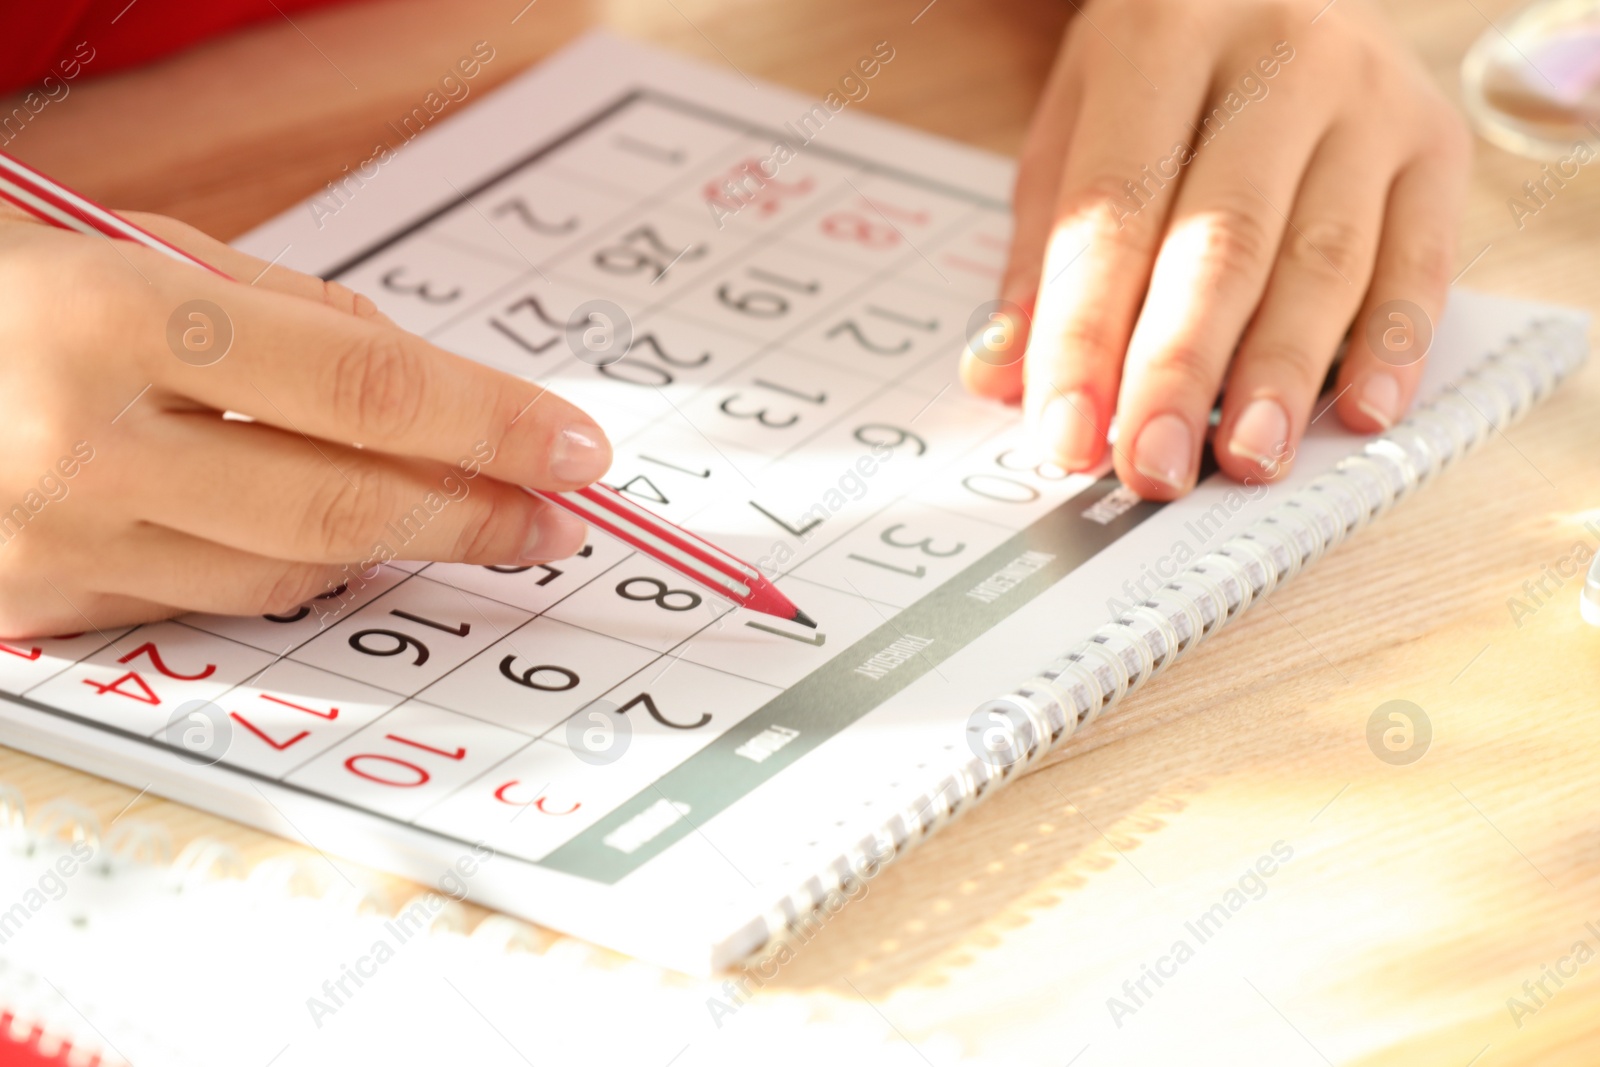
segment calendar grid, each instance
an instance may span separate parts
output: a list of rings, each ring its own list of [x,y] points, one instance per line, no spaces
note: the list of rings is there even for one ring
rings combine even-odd
[[[762,344],[751,354],[725,371],[721,377],[709,381],[698,387],[697,392],[704,393],[738,374],[740,370],[770,351],[782,348],[786,342],[815,324],[833,315],[839,307],[852,299],[848,292],[833,303],[814,310],[809,319],[803,319],[786,333]],[[866,394],[851,407],[841,412],[830,422],[822,424],[807,437],[793,443],[772,459],[773,464],[795,452],[836,425],[845,421],[858,410],[872,403],[873,397]],[[612,223],[629,216],[635,220],[647,214],[649,209],[662,203],[682,186],[694,184],[693,177],[669,182],[653,196],[629,212],[625,212],[613,219]],[[847,198],[850,192],[858,192],[848,183],[846,188],[835,190],[835,200],[814,204],[773,233],[779,239],[786,230],[797,228],[812,220],[839,199]],[[573,282],[560,268],[561,262],[582,251],[582,241],[574,241],[548,257],[538,269],[542,273]],[[505,294],[526,284],[528,278],[522,277],[510,283],[462,315],[470,315],[504,299]],[[931,243],[936,248],[948,234],[958,231],[975,217],[975,211],[948,225],[945,231],[932,237]],[[879,271],[866,285],[869,290],[880,281],[897,276],[901,271],[902,263],[893,263]],[[760,246],[752,244],[742,249],[734,259],[704,273],[709,275],[728,268],[738,262],[739,258],[759,251]],[[671,305],[671,298],[664,298],[646,307],[639,317],[644,318]],[[936,352],[923,359],[923,365],[948,357]],[[670,420],[671,416],[663,415],[634,434],[643,434],[650,425]],[[921,252],[914,248],[905,254],[904,259],[925,258]],[[698,633],[684,639],[676,648],[686,647],[697,637]],[[862,517],[861,523],[869,521],[883,509]],[[475,192],[481,194],[489,185],[479,185]],[[703,627],[700,632],[718,623],[714,620]],[[735,147],[735,142],[723,145],[724,149]],[[851,530],[847,529],[838,536],[846,536]],[[867,172],[870,168],[860,167],[859,172]],[[669,658],[672,654],[670,650],[662,655]],[[448,328],[447,322],[439,330]],[[502,174],[499,181],[508,175]]]
[[[547,281],[548,275],[558,273],[554,265],[570,254],[579,250],[594,232],[607,232],[631,219],[635,219],[656,207],[680,189],[676,186],[692,184],[693,178],[681,178],[668,183],[656,194],[642,200],[633,200],[614,215],[570,243],[552,252],[539,263],[523,260],[529,271],[505,282],[497,289],[438,324],[428,334],[436,335],[502,301],[511,293],[528,285],[532,276]],[[463,206],[472,207],[470,198],[492,188],[499,182],[482,184],[463,194],[438,215]],[[336,280],[362,261],[358,256],[327,273],[328,280]],[[739,144],[736,137],[724,146],[730,149]],[[370,255],[390,246],[384,244],[369,251]],[[480,248],[468,246],[473,254],[483,254]],[[438,239],[439,235],[427,234],[428,239]]]
[[[785,131],[710,108],[654,87],[635,86],[584,119],[465,190],[465,197],[472,197],[541,160],[630,107],[647,99],[734,129],[743,135],[784,141]],[[920,186],[1006,214],[1011,209],[1008,203],[967,189],[934,180],[913,171],[898,168],[820,144],[806,144],[806,153],[833,159],[916,186]],[[372,245],[326,269],[324,277],[335,279],[367,258],[412,235],[458,206],[460,199],[447,200]]]
[[[396,708],[406,703],[422,703],[453,714],[464,715],[469,714],[438,705],[426,700],[422,696],[432,685],[436,685],[442,678],[420,688],[403,690],[383,687],[369,681],[364,681],[325,667],[319,667],[327,673],[380,688],[385,688],[387,692],[399,698],[395,705]],[[282,660],[292,659],[295,651],[324,634],[345,620],[340,619],[277,657],[271,663],[237,685],[223,695],[225,697],[254,681]],[[414,573],[408,574],[393,586],[381,592],[363,607],[376,603],[408,583],[420,579],[424,579],[443,588],[459,592],[454,586],[427,578],[427,570],[435,564],[428,564]],[[621,566],[637,554],[631,550],[588,581],[598,581],[607,573]],[[524,629],[540,616],[532,615],[510,631],[498,635],[497,643],[504,641],[508,642],[510,637]],[[285,774],[292,774],[307,762],[316,759],[321,753],[315,752],[305,757],[302,763],[290,768]],[[564,594],[551,606],[553,607],[580,590],[582,585]],[[552,726],[540,733],[527,736],[530,741],[543,737],[556,727]],[[445,676],[465,666],[468,660],[450,669]],[[369,725],[375,725],[395,709],[392,708]],[[194,627],[180,618],[173,621],[181,625]],[[511,604],[506,604],[507,608],[516,606]]]
[[[832,304],[819,307],[784,334],[768,340],[746,335],[759,346],[725,369],[721,376],[707,381],[696,388],[696,395],[709,391],[769,353],[783,348],[785,344],[831,314],[853,297],[847,292]],[[504,301],[508,295],[529,285],[529,274],[517,277],[428,333],[435,340],[453,325]],[[595,279],[577,280],[563,272],[558,264],[584,248],[579,240],[552,254],[533,269],[537,274],[577,284],[595,285]],[[675,185],[693,184],[694,178],[670,184],[645,205],[636,205],[606,225],[631,217],[636,220],[675,191]],[[761,252],[761,246],[751,243],[740,249],[734,256],[687,283],[692,286],[702,278],[728,269],[747,257]],[[673,306],[671,297],[665,297],[642,308],[636,318],[645,321],[669,308],[674,316],[694,320],[692,316]],[[829,207],[830,201],[824,201],[799,214],[771,235],[779,240],[787,229],[798,228]],[[804,446],[810,440],[827,431],[831,423],[821,426],[808,438],[792,443],[785,451],[771,458],[774,463]],[[866,288],[899,275],[902,264],[888,265],[872,276]],[[976,214],[962,217],[933,238],[935,244],[970,221]],[[551,369],[557,373],[582,361],[573,356]],[[667,420],[664,414],[628,436],[637,436],[651,425]],[[848,188],[834,191],[837,199],[847,198],[853,191]],[[868,394],[855,403],[856,409],[870,403],[874,397]],[[934,352],[917,366],[923,366],[942,357]],[[921,257],[921,253],[912,249],[904,258],[909,261]],[[626,294],[612,288],[608,294],[626,299]],[[852,412],[841,412],[834,421],[841,421]],[[724,323],[715,328],[729,330]]]
[[[669,453],[669,461],[643,454],[680,434],[696,435],[740,478],[789,488],[797,468],[821,444],[861,420],[844,460],[867,456],[867,427],[897,429],[883,420],[884,403],[916,407],[911,424],[941,403],[980,417],[982,407],[957,395],[945,400],[954,378],[938,375],[948,361],[957,321],[949,314],[952,301],[960,302],[965,291],[928,259],[951,250],[963,234],[980,234],[988,213],[1004,212],[1005,205],[823,146],[807,145],[806,158],[842,163],[842,169],[789,182],[809,198],[795,209],[785,202],[776,222],[764,220],[764,207],[752,200],[730,227],[710,231],[686,206],[708,193],[704,167],[735,165],[750,154],[750,134],[774,132],[649,90],[634,92],[327,271],[377,295],[397,320],[446,346],[478,354],[478,345],[456,339],[489,320],[502,336],[479,334],[517,361],[507,368],[531,377],[530,367],[555,360],[537,373],[559,393],[593,364],[553,340],[506,332],[495,315],[510,316],[519,297],[552,302],[546,309],[541,302],[531,312],[549,321],[550,312],[565,316],[570,312],[555,302],[578,294],[604,294],[622,304],[643,331],[688,330],[691,344],[661,349],[666,382],[632,394],[641,382],[622,379],[605,385],[617,393],[633,425],[613,439],[686,476],[710,479],[713,468]],[[263,706],[250,697],[282,704],[270,684],[285,673],[301,679],[293,694],[323,686],[352,692],[327,717],[355,708],[354,719],[335,730],[267,708],[276,718],[248,722],[240,710],[229,713],[275,751],[273,763],[226,760],[218,766],[464,844],[481,824],[505,835],[527,805],[485,822],[479,799],[496,780],[515,774],[493,795],[505,805],[505,792],[531,770],[572,758],[561,728],[598,699],[622,700],[637,690],[635,713],[645,749],[622,777],[602,783],[615,795],[599,802],[598,818],[663,776],[765,706],[791,682],[773,684],[795,668],[749,661],[728,624],[731,613],[649,575],[652,563],[628,549],[592,568],[542,567],[558,589],[548,595],[507,576],[490,585],[460,571],[460,564],[386,568],[389,585],[354,597],[332,622],[319,618],[314,630],[294,632],[302,617],[278,630],[248,629],[243,622],[190,618],[126,630],[120,637],[145,633],[164,643],[151,646],[166,655],[172,639],[163,635],[190,633],[204,657],[234,674],[204,699],[260,716]],[[799,555],[772,572],[803,582],[817,599],[837,598],[839,581],[795,572],[905,505],[939,474],[991,452],[1010,431],[993,415],[982,415],[962,439],[941,444],[925,469],[912,468],[795,532],[779,516],[788,516],[784,502],[757,509],[799,541]],[[659,104],[711,122],[724,131],[720,136],[667,123],[659,137],[677,145],[671,153],[692,162],[649,188],[628,188],[633,179],[606,154],[608,129],[620,144],[632,109]],[[172,748],[171,725],[143,719],[142,731],[36,699],[44,691],[58,699],[71,694],[70,682],[86,681],[101,697],[137,695],[106,679],[113,640],[91,649],[46,678],[37,679],[21,701],[29,706],[161,747]],[[734,400],[753,388],[775,390],[795,403],[830,404],[824,411],[806,412],[803,426],[758,448],[733,430],[702,426],[704,407],[726,392],[717,411],[767,427],[770,408],[746,416],[729,409]],[[574,695],[534,714],[508,713],[485,686],[495,663],[503,677],[533,690],[555,688],[536,681],[566,675]],[[646,252],[626,245],[630,235],[657,241],[655,227],[691,235],[646,286],[633,274],[584,269],[603,265],[609,255],[646,261]],[[746,288],[766,302],[757,308],[781,305],[783,318],[741,320],[714,304],[695,307],[695,296],[732,277],[752,277],[769,289]],[[897,597],[852,587],[834,614],[853,612],[852,622],[834,636],[848,641],[875,630],[905,606]],[[909,332],[900,349],[914,353],[904,367],[870,364],[877,349],[852,318],[856,307]],[[544,181],[547,191],[579,198],[596,222],[560,230],[559,216],[540,217],[545,204],[526,191]],[[618,600],[645,600],[667,610],[652,622],[674,621],[672,633],[617,628],[611,607]],[[1000,521],[998,514],[959,510],[937,500],[919,501],[921,512],[961,516],[967,530],[987,529],[986,544],[1016,532],[1019,521]],[[595,677],[587,666],[580,673],[560,664],[565,653],[543,651],[550,638],[594,643],[594,654],[608,661]],[[479,207],[479,199],[493,212],[514,204],[542,246],[518,246]],[[535,863],[570,837],[497,840],[503,853]],[[464,281],[440,286],[430,272],[416,279],[409,260],[393,258],[414,245]],[[690,494],[682,521],[691,526],[746,492]],[[835,319],[854,324],[854,356],[817,354],[838,330],[818,336]],[[955,203],[911,200],[879,188],[886,179],[930,191]],[[762,366],[813,368],[795,380],[760,378]],[[423,787],[414,804],[379,795],[382,787]],[[1051,501],[1069,498],[1087,482],[1052,487]],[[884,211],[900,213],[902,225],[928,227],[914,241]],[[392,781],[382,777],[399,766],[418,776],[414,782]],[[851,239],[876,255],[847,256],[838,250]],[[732,282],[716,290],[727,309],[755,314],[726,296]],[[285,753],[315,728],[316,737],[301,755]],[[926,451],[928,440],[900,426],[901,446],[914,439]],[[699,364],[666,360],[705,349]],[[762,624],[768,646],[788,635]],[[649,410],[638,397],[651,392],[665,403]],[[241,665],[209,650],[237,648]],[[839,218],[853,220],[843,237],[829,225]],[[431,306],[463,300],[440,316]],[[911,328],[929,332],[926,340],[913,342]],[[944,285],[924,279],[924,262]],[[200,677],[163,668],[167,678]],[[645,116],[656,136],[660,116]],[[868,232],[890,247],[879,253]],[[464,641],[459,652],[437,642]],[[710,607],[713,617],[701,621],[700,607]],[[480,219],[503,245],[477,227]],[[325,713],[292,703],[300,713]]]
[[[270,669],[281,661],[293,658],[293,653],[332,628],[344,619],[344,613],[340,612],[339,618],[288,649],[281,652],[267,665],[248,678],[240,682],[235,688],[245,685]],[[243,644],[249,644],[224,635],[216,634],[181,616],[171,620],[176,624],[192,629],[198,632]],[[420,572],[406,574],[391,587],[377,594],[368,604],[375,603],[401,586],[417,577]],[[402,691],[388,690],[396,695],[403,697],[409,695]]]

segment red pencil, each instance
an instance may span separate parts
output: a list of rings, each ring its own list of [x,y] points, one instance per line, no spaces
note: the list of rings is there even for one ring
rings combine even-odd
[[[815,628],[817,624],[783,595],[760,571],[703,539],[661,518],[606,486],[598,483],[570,493],[526,490],[566,510],[707,589],[743,607]],[[0,197],[50,224],[89,235],[128,240],[223,277],[227,275],[7,155],[0,152]]]

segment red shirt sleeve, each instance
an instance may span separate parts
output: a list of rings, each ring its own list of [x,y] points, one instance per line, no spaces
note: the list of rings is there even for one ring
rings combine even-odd
[[[60,92],[57,83],[102,74],[143,63],[259,19],[281,19],[286,14],[340,0],[51,0],[31,3],[0,3],[0,93],[36,86],[47,95]]]

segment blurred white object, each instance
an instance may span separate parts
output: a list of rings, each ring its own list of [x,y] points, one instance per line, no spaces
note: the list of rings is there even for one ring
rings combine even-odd
[[[1580,592],[1580,611],[1585,621],[1591,625],[1600,626],[1600,554],[1591,563],[1584,585]]]
[[[993,1067],[1004,1061],[970,1059],[955,1036],[939,1031],[901,1035],[865,997],[798,995],[762,987],[776,974],[733,980],[687,978],[497,915],[476,922],[450,894],[465,884],[394,900],[353,865],[305,851],[268,858],[249,868],[229,846],[199,838],[171,860],[163,832],[125,820],[105,833],[95,814],[74,803],[50,802],[28,816],[20,794],[0,783],[0,1015],[17,1041],[72,1051],[63,1061],[84,1067],[343,1067],[353,1063],[444,1064],[503,1067],[633,1064],[685,1067],[787,1067],[863,1063],[884,1067]],[[0,1041],[0,1065],[11,1065],[10,1047]]]
[[[1517,154],[1539,159],[1558,160],[1572,155],[1576,141],[1600,147],[1600,0],[1537,0],[1512,16],[1504,26],[1490,25],[1462,60],[1463,104],[1479,133],[1493,143]]]

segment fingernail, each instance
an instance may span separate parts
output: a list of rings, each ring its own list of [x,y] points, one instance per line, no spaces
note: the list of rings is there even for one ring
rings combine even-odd
[[[1146,423],[1138,436],[1133,453],[1133,465],[1142,476],[1180,492],[1186,487],[1192,463],[1193,447],[1192,433],[1187,423],[1175,414],[1168,413],[1157,416]]]
[[[1273,399],[1262,397],[1250,402],[1236,421],[1227,446],[1230,453],[1253,462],[1266,476],[1276,476],[1287,447],[1288,419],[1282,405]]]
[[[591,423],[576,423],[561,430],[557,435],[549,460],[549,472],[554,479],[561,482],[589,484],[601,477],[610,466],[611,450],[603,432]]]
[[[1400,388],[1398,380],[1391,374],[1381,371],[1375,371],[1368,374],[1361,386],[1356,406],[1386,430],[1391,427],[1399,416]]]
[[[1096,457],[1098,438],[1096,423],[1096,410],[1093,399],[1081,390],[1074,390],[1050,400],[1040,415],[1036,430],[1038,443],[1056,457],[1063,466],[1070,470],[1080,470],[1091,465]]]
[[[528,533],[517,562],[524,565],[569,557],[580,549],[587,538],[588,529],[584,521],[552,505],[542,508]]]

